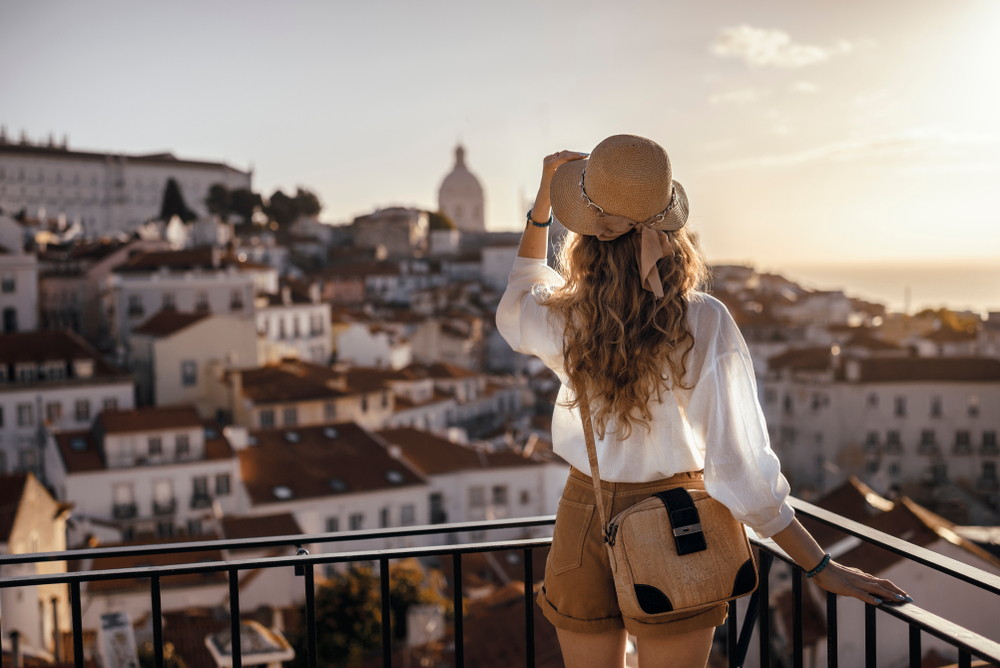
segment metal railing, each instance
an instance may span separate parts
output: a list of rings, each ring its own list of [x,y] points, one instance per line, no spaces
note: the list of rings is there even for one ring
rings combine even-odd
[[[554,524],[554,516],[361,531],[101,548],[32,554],[0,556],[0,566],[18,564],[160,554],[179,554],[212,550],[295,547],[296,555],[0,578],[0,588],[62,583],[69,584],[75,666],[83,667],[82,582],[149,578],[155,667],[163,667],[163,638],[160,578],[176,575],[226,572],[228,576],[231,629],[233,637],[240,637],[239,574],[241,570],[292,567],[303,576],[308,664],[312,668],[317,665],[317,648],[314,565],[357,562],[379,562],[382,620],[389,620],[390,560],[434,556],[452,558],[454,610],[463,610],[462,556],[474,553],[515,550],[523,550],[526,666],[535,666],[533,550],[551,545],[551,537],[436,546],[308,554],[302,545],[546,526]],[[749,652],[752,632],[758,629],[760,666],[771,666],[773,655],[771,625],[770,574],[775,558],[792,565],[792,593],[793,599],[791,661],[795,668],[803,667],[803,571],[771,540],[753,540],[760,551],[760,585],[750,599],[741,623],[735,603],[731,603],[726,629],[726,652],[730,668],[742,666]],[[1000,644],[910,603],[894,605],[865,605],[865,667],[876,667],[878,611],[899,619],[909,625],[909,666],[920,666],[923,633],[941,639],[958,650],[959,668],[970,666],[973,655],[1000,666]],[[798,499],[790,499],[798,514],[828,525],[871,544],[1000,596],[1000,577],[863,525]],[[838,596],[826,593],[827,666],[838,667]],[[454,619],[455,666],[464,667],[464,620],[460,611]],[[388,622],[382,625],[383,665],[392,666],[391,626]],[[240,643],[232,643],[233,668],[242,668]]]

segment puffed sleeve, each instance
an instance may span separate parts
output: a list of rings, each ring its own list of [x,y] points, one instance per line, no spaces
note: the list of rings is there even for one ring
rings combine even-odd
[[[544,259],[525,258],[518,256],[515,260],[506,290],[498,307],[496,319],[498,330],[514,351],[536,356],[558,373],[562,368],[562,329],[547,308],[539,303],[542,294],[548,290],[563,285],[563,278],[546,264]]]
[[[752,361],[741,334],[725,307],[713,298],[705,310],[710,311],[697,328],[696,341],[703,344],[695,362],[700,367],[687,407],[687,415],[695,439],[703,439],[705,455],[705,485],[710,495],[728,507],[737,519],[749,526],[761,537],[769,537],[787,527],[794,518],[794,511],[786,501],[790,488],[780,469],[780,462],[770,446],[765,419],[758,400]]]

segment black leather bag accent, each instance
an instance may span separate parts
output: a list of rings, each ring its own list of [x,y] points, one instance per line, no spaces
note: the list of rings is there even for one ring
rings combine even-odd
[[[647,614],[659,614],[673,611],[673,607],[668,597],[661,591],[655,587],[648,585],[635,584],[634,588],[637,600],[642,610]]]
[[[750,593],[755,589],[757,582],[757,578],[755,565],[752,559],[748,559],[741,567],[736,576],[732,593],[732,597],[739,597]]]
[[[653,495],[662,501],[666,509],[671,525],[674,530],[674,537],[677,554],[681,556],[707,550],[707,545],[705,537],[701,529],[699,513],[690,494],[684,488],[675,488]],[[697,528],[693,533],[678,534],[678,531]]]

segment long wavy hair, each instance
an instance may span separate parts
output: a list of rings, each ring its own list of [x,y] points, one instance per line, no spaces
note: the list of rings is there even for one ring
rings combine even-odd
[[[566,324],[564,339],[565,368],[573,388],[584,389],[590,401],[596,431],[603,440],[612,417],[617,427],[615,432],[622,441],[630,437],[633,427],[640,424],[648,428],[652,416],[649,405],[654,396],[659,401],[672,384],[684,387],[688,356],[695,342],[687,322],[688,298],[692,292],[707,284],[708,269],[692,235],[683,229],[668,233],[675,255],[659,260],[658,270],[662,280],[664,297],[660,299],[642,286],[631,232],[611,241],[600,241],[596,237],[567,233],[557,253],[557,266],[566,283],[545,297],[544,303],[562,316]],[[579,398],[568,403],[571,408],[579,406]]]

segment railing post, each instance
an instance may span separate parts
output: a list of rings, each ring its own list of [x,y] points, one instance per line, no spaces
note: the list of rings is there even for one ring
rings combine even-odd
[[[463,609],[461,552],[456,552],[453,556],[453,594],[454,616],[455,654],[455,664],[456,668],[464,668],[464,628]]]
[[[232,568],[228,570],[230,601],[231,629],[231,646],[232,668],[242,668],[241,626],[240,619],[239,592],[239,582],[238,569]]]
[[[305,592],[306,620],[307,625],[308,659],[308,664],[309,668],[317,668],[317,642],[316,619],[314,573],[312,564],[304,565],[303,573]]]
[[[796,566],[792,566],[793,604],[793,668],[803,668],[803,647],[802,602],[802,570]]]
[[[153,629],[154,668],[163,668],[163,645],[160,576],[154,575],[150,577],[151,603],[151,612]]]
[[[72,623],[74,654],[74,662],[75,668],[84,668],[83,637],[81,600],[81,586],[80,581],[76,580],[71,583],[71,601]]]
[[[738,608],[736,599],[729,602],[729,609],[727,621],[726,634],[727,659],[729,668],[739,668],[737,652],[738,645],[737,642],[738,627],[737,612]]]
[[[761,574],[758,587],[758,618],[758,629],[760,660],[760,668],[770,668],[771,664],[770,647],[770,619],[769,596],[769,574],[774,556],[768,552],[761,550]]]
[[[922,659],[921,638],[921,632],[919,627],[911,624],[909,627],[909,664],[910,668],[921,668]]]
[[[971,654],[963,650],[959,650],[959,657],[958,668],[971,668]]]
[[[838,668],[838,628],[837,609],[838,599],[837,595],[831,592],[826,592],[826,598],[827,620],[827,662],[828,668]]]
[[[384,668],[391,668],[392,658],[390,595],[389,562],[387,557],[382,557],[379,562],[380,564],[380,570],[382,630],[383,660]]]
[[[877,668],[876,637],[876,606],[865,603],[865,652],[866,668]]]
[[[527,668],[534,668],[535,664],[534,631],[534,609],[533,600],[534,596],[533,579],[533,554],[531,548],[524,549],[524,565],[525,611],[526,639],[526,664]]]

